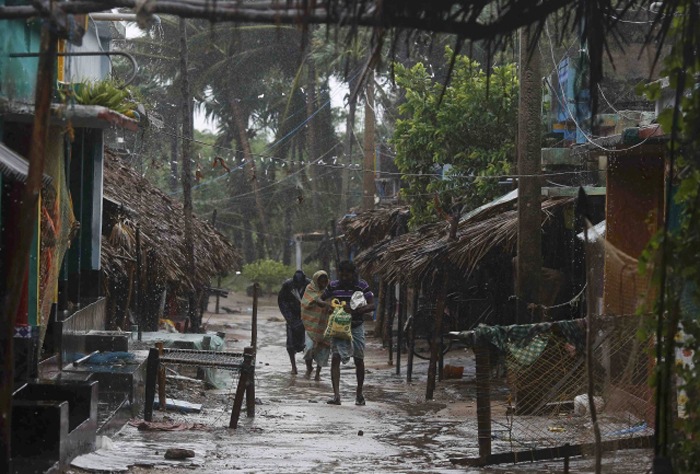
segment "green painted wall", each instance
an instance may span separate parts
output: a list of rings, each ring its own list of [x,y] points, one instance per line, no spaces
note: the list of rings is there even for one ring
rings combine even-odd
[[[36,79],[36,74],[38,62],[38,58],[9,58],[9,53],[34,52],[39,52],[40,36],[40,22],[31,18],[30,20],[0,20],[0,96],[16,100],[33,100]],[[7,0],[0,0],[0,5],[20,4],[25,2]]]

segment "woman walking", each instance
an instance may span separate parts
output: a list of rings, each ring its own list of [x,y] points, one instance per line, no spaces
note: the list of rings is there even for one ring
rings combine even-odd
[[[323,339],[328,320],[328,306],[319,299],[329,282],[328,274],[322,270],[314,273],[312,280],[307,286],[301,301],[301,318],[306,332],[305,341],[304,358],[307,368],[306,377],[310,379],[313,369],[313,362],[316,362],[316,372],[314,380],[320,381],[320,369],[328,364],[330,349],[329,341]]]

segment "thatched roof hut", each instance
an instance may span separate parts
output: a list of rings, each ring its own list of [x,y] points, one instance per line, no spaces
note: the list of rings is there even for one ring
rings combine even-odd
[[[505,252],[512,252],[516,244],[518,219],[515,201],[513,196],[506,196],[462,216],[457,227],[457,238],[453,241],[449,240],[450,223],[441,222],[425,225],[410,233],[394,238],[388,238],[363,251],[356,257],[356,261],[365,273],[376,273],[389,282],[405,282],[430,281],[441,271],[445,269],[457,271],[466,278],[473,273],[480,261],[493,250],[499,248]],[[542,226],[547,223],[556,209],[572,203],[572,198],[543,199],[542,206]]]
[[[234,270],[241,264],[241,256],[232,244],[206,221],[195,217],[194,230],[195,264],[196,270],[193,276],[187,269],[184,238],[183,204],[166,194],[150,183],[121,159],[110,153],[105,153],[104,178],[104,197],[112,211],[105,219],[105,233],[108,237],[103,239],[101,259],[104,271],[108,279],[128,278],[131,265],[136,256],[134,239],[136,226],[140,229],[142,253],[147,259],[151,275],[157,275],[161,282],[177,290],[198,289],[208,285],[212,277]]]
[[[389,237],[395,236],[399,230],[403,229],[407,224],[410,212],[408,206],[398,206],[400,207],[382,208],[362,211],[355,215],[346,217],[340,220],[339,227],[344,236],[346,241],[351,245],[355,245],[361,249],[366,249],[380,242]]]

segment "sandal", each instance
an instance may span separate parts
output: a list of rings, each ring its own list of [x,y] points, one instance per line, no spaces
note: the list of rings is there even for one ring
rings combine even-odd
[[[366,404],[364,396],[360,395],[361,396],[356,397],[355,405],[360,406],[365,406]]]
[[[330,405],[341,405],[341,402],[339,397],[335,397],[330,399],[329,399],[326,403]]]

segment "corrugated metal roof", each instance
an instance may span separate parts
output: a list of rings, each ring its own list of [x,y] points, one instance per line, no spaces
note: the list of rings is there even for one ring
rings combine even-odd
[[[29,164],[27,160],[0,142],[0,170],[2,174],[15,180],[25,183],[28,175]],[[52,178],[45,174],[41,180],[47,185],[51,184]]]

